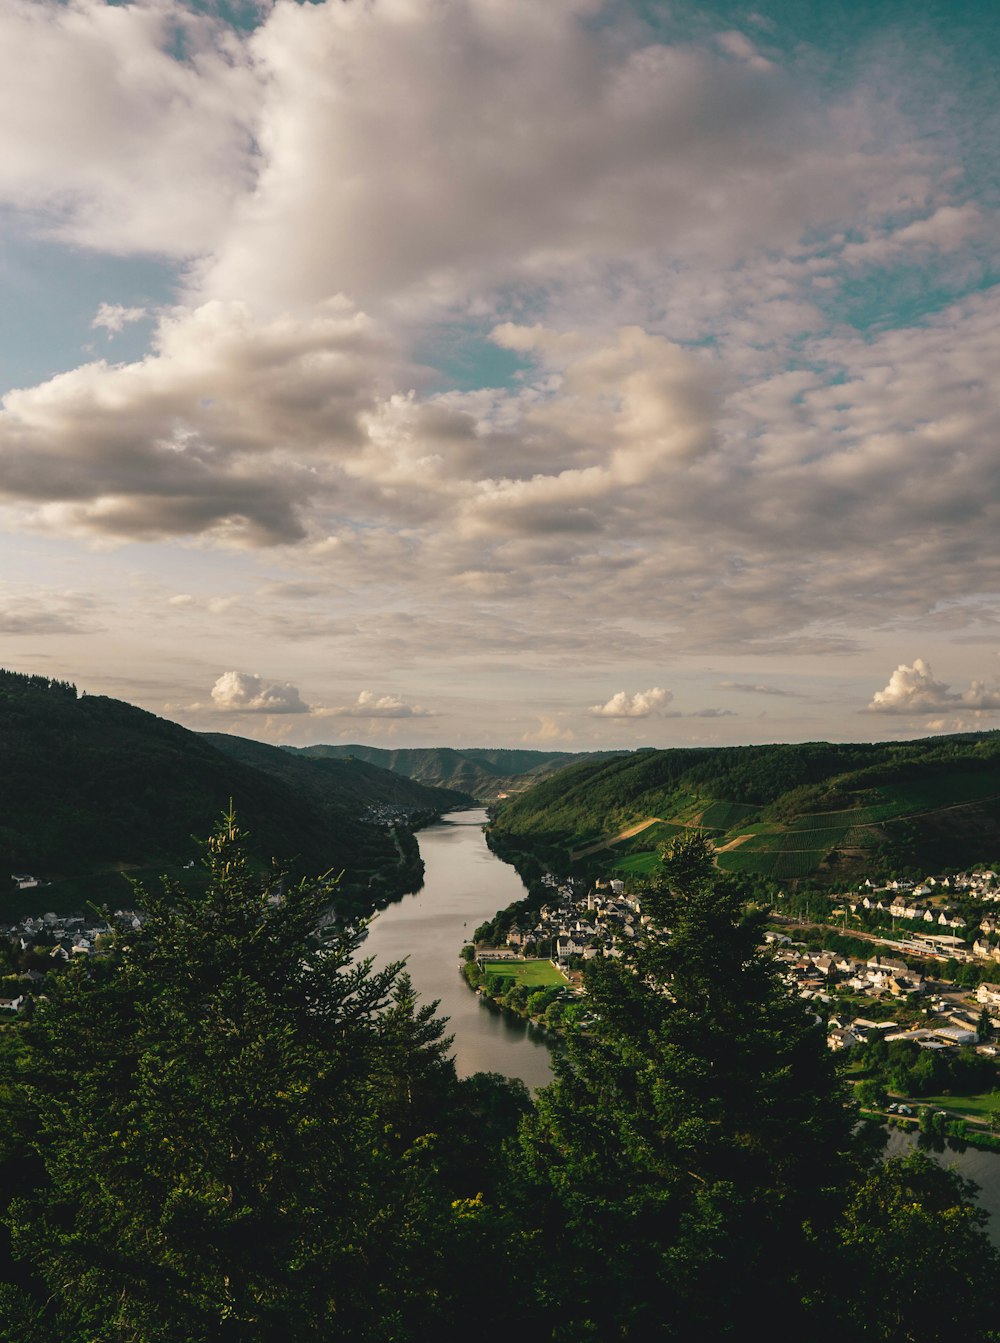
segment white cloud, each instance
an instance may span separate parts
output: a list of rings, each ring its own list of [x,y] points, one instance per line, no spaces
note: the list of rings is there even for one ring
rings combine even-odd
[[[359,417],[373,405],[393,355],[365,318],[345,305],[330,305],[307,319],[258,322],[244,305],[211,303],[193,311],[179,310],[160,319],[153,354],[133,364],[91,363],[32,388],[9,392],[0,415],[0,458],[4,466],[0,496],[22,504],[35,525],[112,537],[152,539],[161,536],[210,533],[220,540],[267,545],[302,537],[301,507],[338,476],[338,461],[355,451],[366,437]]]
[[[793,692],[770,685],[759,683],[750,683],[731,681],[723,681],[719,683],[719,688],[732,690],[737,692],[770,696],[793,697]]]
[[[630,693],[623,690],[615,693],[605,704],[592,706],[589,711],[594,716],[613,718],[643,718],[659,714],[674,698],[671,691],[658,687],[654,687],[647,690]]]
[[[846,244],[840,254],[844,261],[852,265],[863,263],[883,264],[903,256],[916,260],[921,252],[936,251],[953,252],[985,228],[987,221],[982,212],[975,204],[967,203],[961,206],[943,205],[927,217],[917,219],[899,229],[879,234],[859,243]]]
[[[953,691],[947,684],[935,679],[928,663],[923,658],[916,658],[912,665],[900,664],[892,674],[886,688],[875,693],[868,709],[874,712],[904,714],[958,708],[982,711],[1000,710],[1000,687],[992,687],[974,679],[967,689],[961,692]]]
[[[731,32],[714,41],[668,44],[652,40],[626,6],[606,10],[595,24],[595,0],[444,0],[431,6],[399,0],[369,4],[278,5],[248,43],[260,89],[256,134],[259,174],[201,272],[203,294],[247,298],[273,311],[343,290],[367,308],[487,304],[496,285],[549,283],[648,253],[718,263],[797,241],[804,229],[838,218],[862,196],[875,217],[895,193],[900,167],[893,154],[872,150],[879,113],[857,91],[839,116],[821,108],[807,78],[798,79],[761,58],[746,38]],[[915,188],[921,164],[912,153],[905,161]]]
[[[86,635],[100,631],[104,626],[96,617],[103,603],[93,596],[82,592],[51,590],[8,583],[0,584],[0,634],[11,638],[68,635]]]
[[[542,715],[539,719],[538,727],[533,731],[526,732],[520,739],[525,742],[551,745],[561,742],[567,743],[573,740],[575,735],[571,728],[562,727],[554,717]]]
[[[222,712],[276,714],[302,714],[311,712],[309,705],[303,702],[298,689],[289,682],[268,682],[259,676],[232,670],[219,676],[212,688],[212,708]]]
[[[316,710],[320,716],[361,718],[365,719],[429,717],[434,715],[432,711],[421,706],[404,701],[400,696],[392,694],[380,694],[367,690],[362,690],[354,704],[348,706]]]
[[[361,685],[434,649],[453,658],[501,655],[561,671],[601,657],[618,684],[647,685],[678,657],[707,649],[750,658],[857,654],[867,632],[893,618],[917,628],[931,606],[968,621],[968,594],[999,594],[1000,288],[977,294],[898,330],[856,331],[822,306],[861,261],[969,265],[989,243],[991,217],[945,155],[868,85],[831,100],[777,33],[770,63],[739,32],[657,42],[628,5],[600,10],[595,0],[455,0],[261,6],[257,31],[240,34],[171,0],[112,6],[92,0],[11,0],[0,24],[0,203],[20,227],[93,247],[187,258],[183,306],[157,314],[148,357],[128,364],[97,361],[7,396],[0,419],[0,503],[7,526],[96,542],[193,541],[209,567],[211,545],[272,547],[245,583],[185,569],[163,583],[159,605],[216,636],[197,673],[244,658],[222,645],[223,632],[265,629],[276,640],[352,639],[373,656]],[[495,345],[520,366],[506,386],[462,392],[408,363],[408,349],[443,365],[466,335],[492,332]],[[368,691],[344,716],[406,717],[407,703]],[[283,571],[286,599],[205,597],[207,590],[259,592],[267,564]],[[994,691],[976,684],[941,701],[988,713]],[[104,303],[95,322],[112,335],[141,311]],[[778,695],[757,670],[727,689]],[[292,611],[295,591],[315,594],[308,614]]]
[[[122,331],[127,324],[133,323],[145,318],[148,314],[147,309],[140,307],[129,307],[119,304],[110,304],[102,301],[91,323],[91,329],[103,328],[107,330],[109,337]]]
[[[111,5],[99,0],[8,0],[0,9],[0,202],[29,212],[41,231],[77,244],[120,252],[147,252],[184,256],[202,252],[216,240],[236,196],[248,187],[258,86],[241,41],[230,28],[173,0],[144,0],[128,5]]]

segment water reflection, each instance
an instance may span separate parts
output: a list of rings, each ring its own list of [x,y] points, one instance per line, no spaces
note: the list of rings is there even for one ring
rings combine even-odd
[[[988,1212],[990,1219],[987,1229],[994,1244],[1000,1244],[1000,1154],[982,1150],[968,1145],[960,1140],[950,1139],[890,1128],[886,1156],[902,1156],[917,1148],[944,1166],[953,1167],[961,1176],[974,1182],[979,1188],[977,1202]]]
[[[443,821],[417,834],[426,872],[422,889],[382,911],[371,926],[363,952],[381,965],[407,957],[407,967],[421,1001],[440,999],[439,1012],[448,1017],[457,1070],[462,1077],[477,1071],[495,1071],[523,1079],[532,1090],[552,1080],[547,1033],[506,1013],[469,990],[459,970],[459,950],[477,926],[501,908],[524,896],[525,890],[515,870],[495,857],[487,847],[482,831],[486,816],[484,809],[449,814]]]

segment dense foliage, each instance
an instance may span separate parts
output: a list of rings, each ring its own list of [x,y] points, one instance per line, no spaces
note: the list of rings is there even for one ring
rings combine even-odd
[[[523,1125],[512,1179],[522,1218],[539,1226],[546,1252],[534,1262],[533,1292],[547,1319],[544,1336],[642,1339],[735,1338],[745,1332],[748,1311],[764,1312],[784,1337],[942,1340],[959,1326],[977,1338],[993,1337],[998,1259],[960,1181],[920,1156],[883,1164],[867,1130],[860,1130],[819,1024],[802,1002],[786,994],[760,941],[761,916],[745,910],[732,884],[714,882],[706,842],[696,835],[676,842],[657,882],[643,897],[651,922],[635,950],[622,961],[592,961],[586,967],[589,1002],[600,1023],[591,1030],[571,1032],[556,1062],[557,1077]],[[933,1311],[913,1310],[910,1301],[927,1299],[926,1283],[909,1284],[908,1261],[929,1264],[939,1235],[940,1266]],[[879,1268],[863,1264],[862,1246],[878,1242]],[[882,1280],[895,1283],[891,1299],[880,1291]]]
[[[481,1226],[475,1196],[490,1189],[496,1130],[507,1132],[525,1103],[523,1088],[487,1077],[460,1084],[446,1055],[448,1042],[431,1006],[419,1007],[398,965],[378,972],[355,959],[359,930],[322,924],[331,898],[327,886],[296,886],[278,900],[251,873],[231,817],[209,844],[209,894],[197,900],[176,889],[143,893],[149,922],[119,939],[112,960],[102,967],[75,966],[55,982],[23,1032],[22,1047],[4,1077],[13,1115],[6,1168],[35,1174],[6,1211],[20,1282],[7,1288],[0,1337],[75,1343],[241,1340],[426,1338],[451,1317],[477,1285]]]
[[[8,1117],[0,1158],[8,1249],[0,1268],[0,1336],[12,1343],[299,1343],[388,1343],[465,1337],[473,1327],[531,1342],[740,1338],[755,1315],[785,1335],[815,1340],[997,1340],[999,1261],[963,1181],[920,1155],[886,1163],[851,1104],[815,1018],[785,991],[760,943],[761,920],[731,882],[715,883],[706,844],[696,835],[676,842],[643,902],[650,921],[627,960],[587,963],[588,1012],[570,1019],[554,1082],[530,1105],[523,1087],[483,1073],[459,1082],[433,1005],[420,1006],[398,965],[378,972],[357,957],[359,929],[328,924],[329,887],[277,884],[254,877],[231,814],[208,845],[208,894],[198,899],[172,887],[145,895],[148,923],[119,937],[108,960],[75,965],[50,983],[29,1022],[0,1034],[0,1089]]]

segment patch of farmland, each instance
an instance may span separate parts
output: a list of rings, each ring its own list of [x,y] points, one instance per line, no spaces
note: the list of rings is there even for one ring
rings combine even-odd
[[[749,837],[740,847],[745,852],[761,852],[765,851],[776,852],[781,848],[786,832],[772,830],[756,833],[751,833]]]
[[[629,854],[658,849],[660,845],[667,843],[677,835],[686,832],[686,826],[672,822],[658,822],[626,840],[622,841],[614,846],[616,854]]]
[[[794,831],[809,831],[830,829],[838,826],[843,829],[863,818],[857,808],[850,808],[836,811],[804,814],[797,817],[789,823],[789,828]]]
[[[727,831],[741,825],[748,818],[756,815],[760,809],[752,805],[719,801],[711,804],[701,813],[701,825],[706,828]]]
[[[824,854],[841,843],[847,830],[846,826],[841,825],[806,831],[787,831],[780,838],[780,849],[784,852],[806,849],[813,850],[821,850]]]
[[[742,846],[731,851],[717,854],[716,863],[721,870],[736,873],[744,873],[769,877],[773,875],[773,871],[778,854],[774,852],[747,852],[746,847]]]
[[[784,851],[776,855],[772,873],[775,879],[789,879],[803,877],[815,871],[826,856],[828,849],[806,850]]]
[[[862,849],[869,848],[880,839],[877,829],[873,825],[855,824],[847,830],[840,844],[841,848],[858,848]]]
[[[611,870],[625,876],[646,876],[653,872],[662,865],[658,851],[647,851],[629,854],[615,860]]]

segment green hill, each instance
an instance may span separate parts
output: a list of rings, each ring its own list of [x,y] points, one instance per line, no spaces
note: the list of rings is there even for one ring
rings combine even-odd
[[[322,745],[285,749],[313,759],[341,760],[351,758],[373,764],[426,784],[460,791],[484,802],[494,802],[500,793],[521,792],[538,779],[581,757],[571,753],[495,748],[419,748],[389,749],[355,744],[351,745]],[[602,759],[613,753],[603,753]]]
[[[491,833],[497,846],[574,859],[586,858],[624,873],[642,873],[655,865],[658,846],[681,828],[698,827],[711,835],[719,868],[785,881],[801,879],[841,881],[853,874],[958,867],[1000,855],[1000,732],[923,739],[904,743],[844,744],[813,743],[751,747],[641,751],[607,760],[584,762],[562,770],[497,809]]]
[[[476,799],[467,792],[425,784],[390,769],[358,758],[325,756],[271,745],[227,734],[207,733],[199,735],[224,754],[282,780],[322,801],[352,808],[358,813],[381,804],[406,810],[440,813],[474,805]]]
[[[250,743],[223,752],[214,741],[121,701],[98,696],[79,696],[71,684],[0,671],[0,735],[4,767],[0,775],[0,874],[27,871],[53,884],[44,888],[45,908],[62,909],[88,899],[121,901],[130,894],[123,870],[145,875],[166,870],[190,875],[185,865],[201,854],[194,836],[204,836],[232,799],[259,862],[279,861],[302,874],[344,869],[341,897],[364,908],[419,881],[419,857],[404,855],[390,831],[360,819],[375,790],[370,775],[348,790],[318,769],[307,786],[304,772],[284,775],[261,764],[271,749]],[[37,908],[41,891],[4,894],[4,912],[26,904]],[[393,775],[384,779],[385,797],[399,790]],[[435,809],[454,805],[449,795]]]

